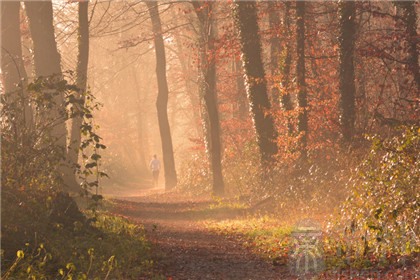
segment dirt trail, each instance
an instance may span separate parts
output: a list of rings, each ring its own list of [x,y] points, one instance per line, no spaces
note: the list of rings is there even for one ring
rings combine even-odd
[[[132,193],[116,199],[115,212],[144,225],[148,233],[148,237],[153,244],[153,256],[157,263],[156,271],[164,275],[169,279],[296,279],[288,276],[287,267],[283,266],[276,266],[263,260],[244,247],[238,236],[221,236],[208,231],[202,221],[211,219],[215,220],[230,218],[245,214],[239,210],[224,211],[210,210],[208,206],[212,202],[205,199],[189,199],[176,194],[165,194],[161,190],[149,189],[136,194]]]

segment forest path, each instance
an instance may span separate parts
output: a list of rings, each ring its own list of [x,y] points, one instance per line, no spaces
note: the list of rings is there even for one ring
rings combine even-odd
[[[137,223],[144,225],[149,239],[153,245],[153,258],[156,262],[156,271],[169,279],[281,279],[296,279],[289,276],[287,266],[275,266],[252,253],[250,249],[243,247],[239,236],[222,236],[207,230],[204,221],[227,219],[245,215],[244,210],[236,209],[226,210],[209,208],[210,204],[215,202],[208,199],[189,198],[175,193],[166,193],[162,190],[156,189],[138,190],[137,195],[132,192],[123,194],[114,199],[115,204],[113,212],[124,216]]]

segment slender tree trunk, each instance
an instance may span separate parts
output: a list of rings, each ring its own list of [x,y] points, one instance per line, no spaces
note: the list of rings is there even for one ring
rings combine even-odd
[[[354,135],[355,119],[355,82],[354,59],[355,33],[356,29],[355,22],[355,17],[356,11],[355,6],[355,2],[349,1],[344,1],[340,3],[340,24],[339,47],[339,71],[340,77],[339,81],[340,103],[340,121],[342,137],[345,143],[350,143]]]
[[[257,21],[257,10],[255,1],[235,1],[235,21],[239,31],[243,65],[245,72],[247,88],[247,92],[253,121],[257,136],[257,140],[261,155],[262,164],[265,170],[270,169],[271,165],[274,161],[278,150],[276,141],[277,139],[277,134],[274,127],[273,119],[270,113],[270,104],[267,92],[267,84],[261,56],[261,46],[259,33],[259,29]]]
[[[61,59],[58,51],[54,33],[53,14],[52,1],[25,1],[26,12],[29,20],[29,24],[34,50],[34,59],[35,73],[37,77],[53,77],[57,82],[62,79],[61,64]],[[59,148],[64,157],[67,155],[67,131],[65,123],[66,116],[65,111],[64,96],[64,92],[59,92],[54,98],[55,105],[47,112],[42,112],[45,116],[44,122],[53,122],[52,129],[50,135],[54,141],[55,147]],[[73,171],[70,167],[67,161],[63,160],[58,169],[63,179],[71,178]],[[64,187],[68,190],[79,191],[79,186],[72,184],[72,182],[64,181]]]
[[[285,14],[284,19],[285,31],[286,41],[287,39],[286,48],[286,52],[283,70],[282,84],[284,91],[281,95],[281,101],[284,111],[293,111],[293,104],[289,90],[290,80],[290,72],[292,56],[291,49],[291,45],[290,41],[291,37],[290,14],[290,2],[287,1],[285,4]],[[293,134],[293,126],[290,117],[287,118],[287,123],[289,135]]]
[[[163,157],[163,162],[165,173],[165,186],[167,190],[171,189],[177,185],[177,176],[175,168],[175,163],[173,151],[173,147],[167,109],[169,89],[168,88],[166,74],[166,57],[161,24],[157,2],[151,2],[145,1],[151,18],[154,36],[155,51],[156,57],[156,73],[158,85],[158,95],[156,105],[158,113],[159,128],[161,137]]]
[[[297,45],[297,64],[296,68],[297,72],[298,102],[299,111],[298,120],[298,131],[300,134],[300,145],[301,157],[304,161],[307,157],[307,136],[308,132],[307,99],[306,83],[305,76],[306,72],[305,61],[305,1],[296,1],[296,9],[297,25],[296,29]]]
[[[131,74],[134,81],[134,85],[137,98],[137,103],[139,107],[139,110],[137,114],[137,128],[138,146],[137,151],[138,149],[139,161],[138,159],[140,171],[141,170],[147,171],[147,160],[146,153],[147,147],[146,149],[145,132],[144,134],[145,126],[145,121],[144,110],[143,106],[145,99],[145,92],[141,88],[141,84],[139,81],[137,74],[136,68],[133,64],[131,67]]]
[[[213,193],[218,196],[224,195],[224,185],[221,161],[221,136],[219,115],[216,88],[216,64],[214,56],[215,52],[216,27],[213,23],[214,19],[212,16],[214,12],[214,4],[209,1],[206,7],[202,8],[199,2],[193,2],[193,4],[196,9],[197,15],[201,25],[201,31],[202,31],[208,31],[206,40],[205,40],[201,40],[201,59],[200,64],[203,77],[203,98],[208,119],[208,138],[209,142],[207,146],[210,161],[213,180]],[[205,34],[201,33],[200,37],[204,39]]]
[[[23,63],[22,54],[22,48],[20,26],[20,2],[6,1],[0,2],[1,8],[1,38],[3,38],[1,46],[1,66],[4,84],[4,90],[6,94],[6,98],[7,102],[17,102],[18,109],[23,108],[21,115],[15,119],[19,122],[18,126],[24,126],[28,129],[32,128],[33,117],[26,90],[27,82],[27,74]],[[18,127],[19,131],[23,127]]]
[[[79,1],[78,14],[79,23],[78,32],[78,55],[76,73],[76,84],[78,88],[78,92],[76,94],[76,98],[81,101],[81,105],[82,107],[85,101],[84,94],[87,88],[87,73],[89,53],[89,34],[88,11],[88,1]],[[76,166],[78,162],[79,152],[81,141],[81,127],[83,119],[81,115],[82,111],[79,105],[75,103],[74,107],[76,114],[72,120],[71,125],[71,130],[69,147],[67,157],[72,167]],[[72,180],[77,181],[74,175],[67,179]]]
[[[276,83],[274,78],[279,74],[279,61],[281,50],[281,44],[279,35],[280,19],[277,7],[278,1],[268,1],[269,17],[269,24],[271,33],[270,42],[270,72],[272,81],[271,98],[273,107],[279,107],[280,94],[279,85]]]
[[[415,6],[415,1],[395,1],[394,3],[399,6],[402,10],[402,17],[404,21],[405,29],[405,33],[408,46],[407,50],[408,54],[407,60],[407,66],[408,70],[412,73],[417,91],[417,96],[420,96],[420,75],[419,58],[418,45],[417,20],[417,16]]]

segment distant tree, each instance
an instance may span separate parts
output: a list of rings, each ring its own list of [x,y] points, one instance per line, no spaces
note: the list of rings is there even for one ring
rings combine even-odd
[[[279,2],[275,1],[268,1],[268,9],[270,32],[270,63],[269,67],[271,76],[273,80],[279,73],[279,61],[281,53],[281,44],[279,31],[281,20],[280,22],[280,18],[279,11],[277,6]],[[279,98],[280,93],[278,84],[274,83],[271,90],[271,95],[272,105],[275,107],[279,105]]]
[[[285,4],[284,25],[286,42],[285,53],[285,57],[282,74],[282,86],[284,90],[281,94],[281,103],[284,110],[289,111],[293,110],[293,103],[291,98],[290,89],[290,71],[292,59],[291,40],[291,30],[290,17],[291,19],[290,10],[291,2],[287,1]],[[290,135],[293,131],[293,127],[289,119],[288,122],[288,129]]]
[[[188,56],[184,47],[184,43],[182,40],[181,34],[175,33],[174,35],[176,46],[176,54],[180,64],[182,72],[183,79],[185,83],[186,93],[187,91],[188,98],[193,108],[200,108],[200,97],[197,93],[195,79],[196,81],[196,75],[191,74],[193,68],[190,62],[191,57]],[[192,114],[193,116],[192,121],[195,133],[196,139],[202,135],[202,130],[200,125],[201,115],[200,117],[201,110],[192,110]]]
[[[307,99],[306,78],[305,55],[305,1],[296,0],[296,15],[297,19],[296,26],[296,33],[297,63],[296,70],[298,93],[298,107],[299,111],[298,118],[298,131],[300,134],[300,144],[301,158],[306,160],[307,154],[307,148],[308,126],[308,115],[307,108],[308,104]]]
[[[1,39],[1,66],[3,78],[3,84],[7,102],[16,102],[19,107],[24,109],[22,116],[16,116],[19,121],[19,125],[24,124],[28,129],[31,128],[33,119],[31,107],[30,107],[25,88],[27,84],[27,74],[23,63],[21,42],[20,19],[20,2],[16,1],[3,1],[0,3],[1,7]]]
[[[137,124],[136,129],[138,133],[137,136],[138,142],[139,170],[148,170],[148,160],[146,155],[148,150],[148,142],[146,130],[146,119],[144,110],[146,95],[146,91],[142,90],[141,84],[138,77],[138,74],[134,65],[130,65],[130,75],[134,82],[133,86],[134,86],[137,94],[137,98],[136,102],[140,109],[137,115]]]
[[[394,1],[395,5],[402,9],[402,20],[404,21],[405,35],[407,43],[407,47],[408,57],[406,58],[406,62],[408,70],[412,73],[417,91],[418,95],[420,95],[420,78],[419,55],[418,46],[417,19],[417,15],[415,7],[415,1]]]
[[[257,140],[261,156],[263,167],[269,168],[273,162],[278,150],[276,142],[277,134],[274,127],[274,122],[270,112],[270,104],[267,91],[267,84],[261,56],[262,54],[257,16],[256,1],[234,1],[234,12],[235,22],[239,31],[243,65],[245,72],[247,91],[252,117],[257,135]]]
[[[75,166],[78,162],[80,143],[81,145],[81,127],[83,119],[81,108],[85,102],[84,94],[87,89],[87,72],[89,56],[89,33],[88,10],[89,1],[79,1],[78,6],[78,18],[79,22],[78,31],[78,52],[76,74],[76,83],[78,90],[75,94],[80,103],[75,103],[73,108],[76,113],[72,120],[71,126],[69,147],[67,153],[67,158],[71,166]],[[66,180],[77,182],[74,174]]]
[[[177,182],[177,176],[175,168],[175,164],[173,150],[172,139],[167,110],[168,98],[169,93],[166,74],[166,57],[164,44],[160,17],[159,15],[158,2],[153,2],[145,1],[146,4],[149,10],[154,36],[155,51],[156,57],[156,72],[158,87],[158,94],[156,104],[157,109],[163,156],[163,162],[165,173],[165,187],[169,190],[176,186]]]
[[[207,146],[213,179],[213,193],[216,195],[223,195],[224,191],[224,185],[221,161],[221,136],[219,114],[216,87],[216,70],[215,53],[216,27],[214,24],[214,5],[211,1],[201,2],[192,1],[194,7],[201,27],[199,36],[200,46],[200,70],[202,77],[201,84],[204,102],[208,119],[207,132]]]
[[[351,141],[354,135],[355,117],[355,80],[354,59],[355,37],[355,33],[356,29],[355,20],[356,11],[355,6],[355,2],[351,1],[341,1],[339,9],[340,30],[339,37],[339,75],[340,109],[340,123],[343,140],[347,143]]]

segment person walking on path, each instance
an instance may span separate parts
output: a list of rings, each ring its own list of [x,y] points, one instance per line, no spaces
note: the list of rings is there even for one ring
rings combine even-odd
[[[153,157],[153,158],[150,163],[150,168],[152,172],[153,176],[153,179],[154,187],[158,187],[159,172],[161,167],[159,159],[157,159],[157,155],[155,154]]]

